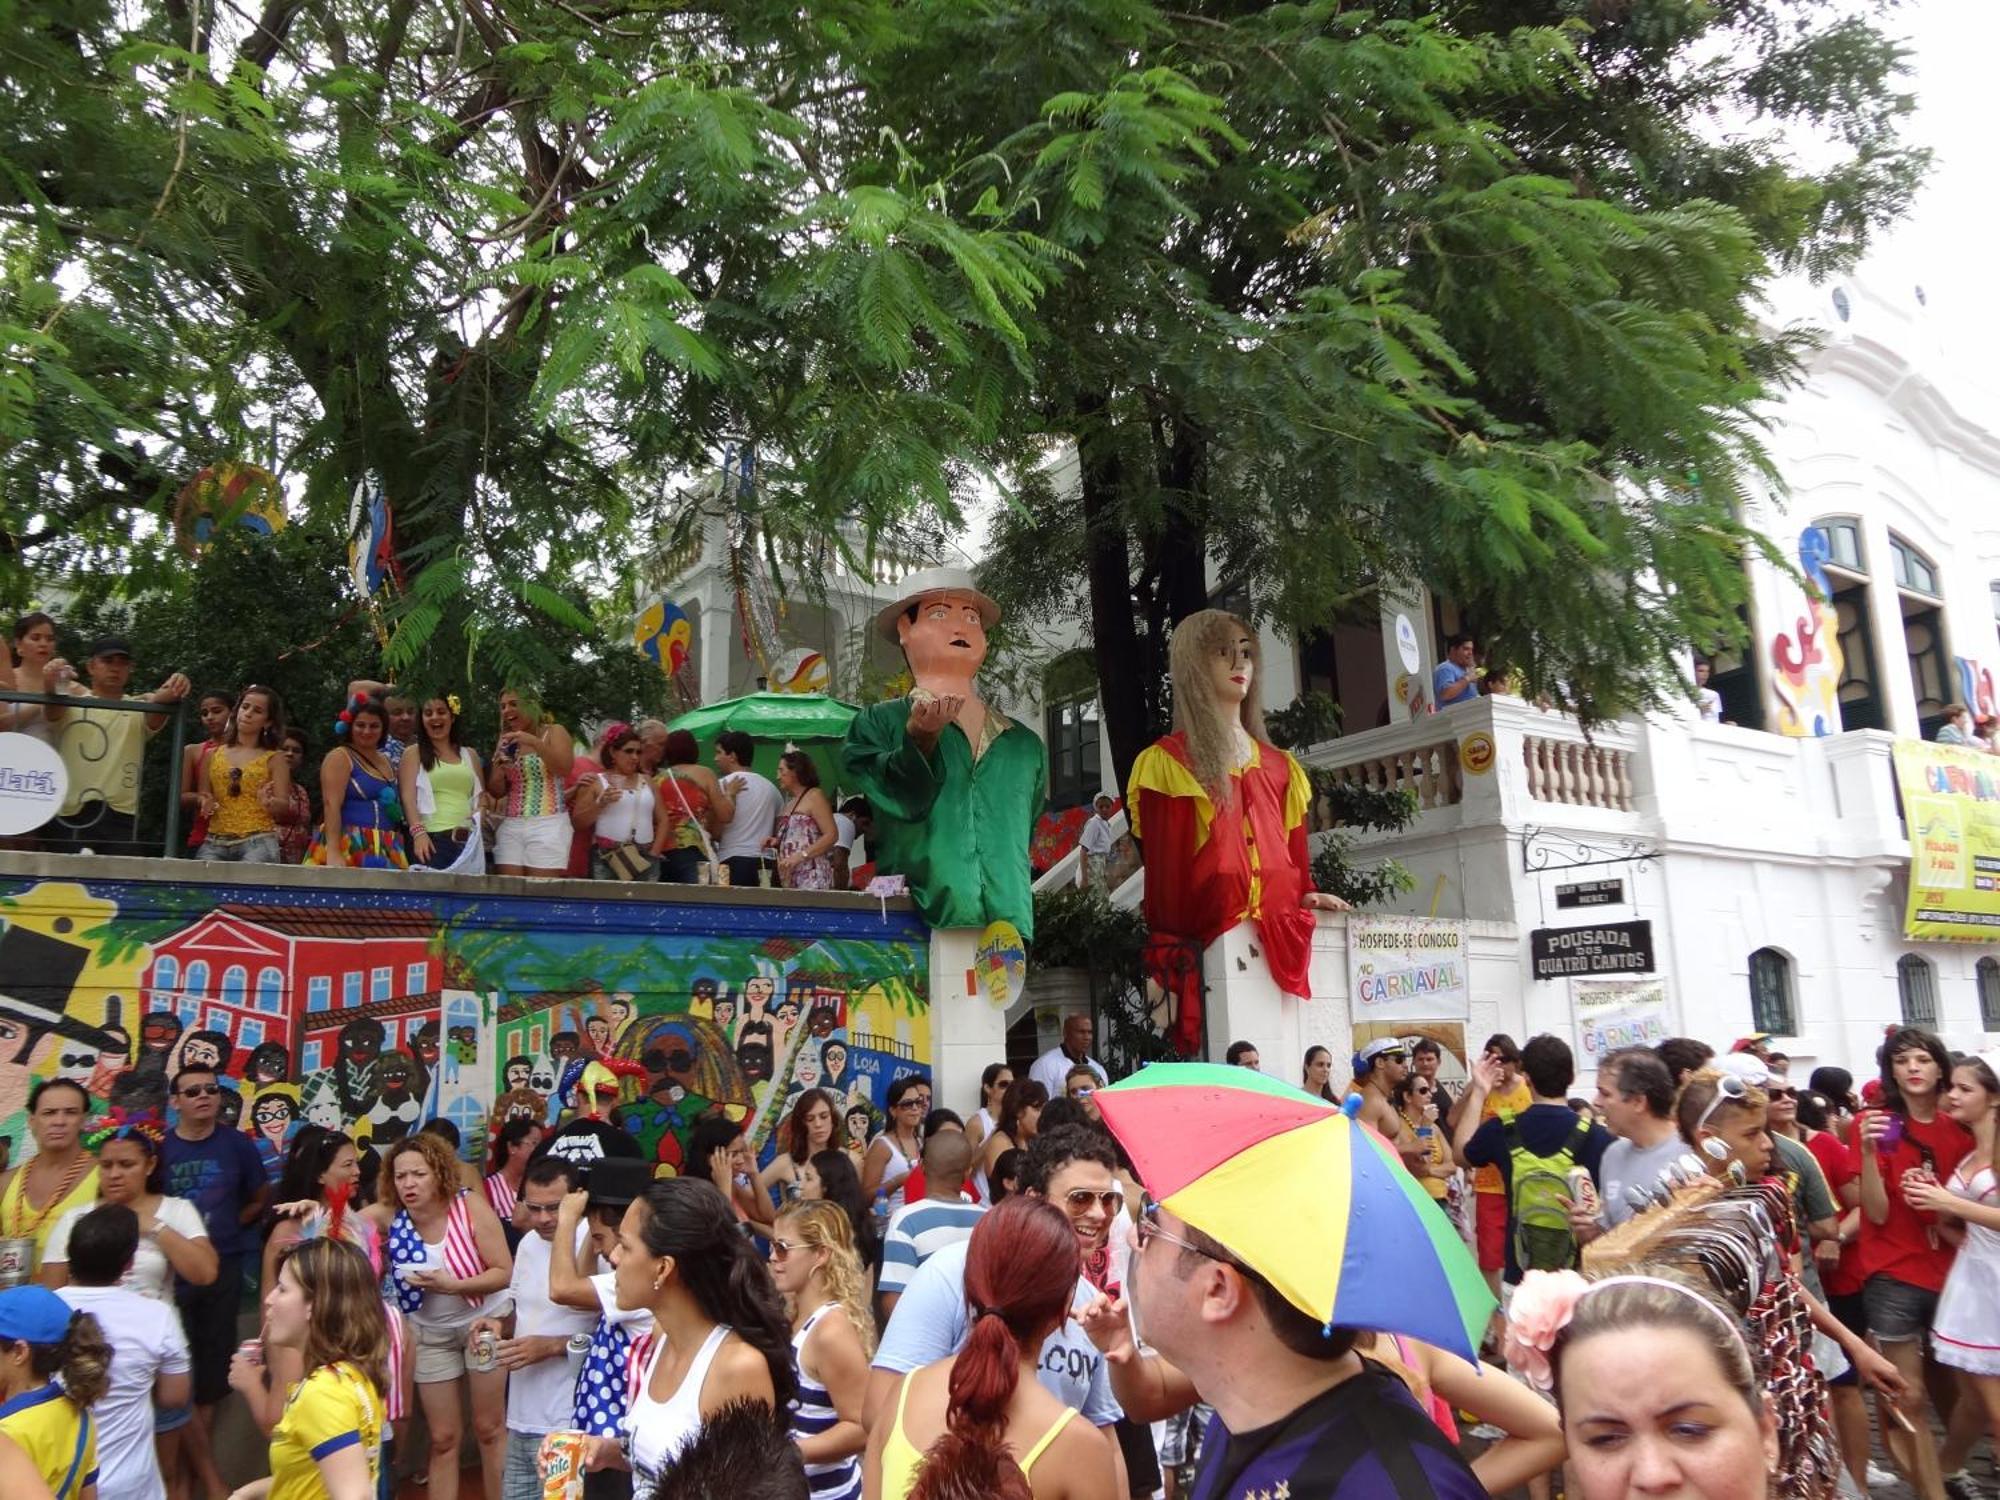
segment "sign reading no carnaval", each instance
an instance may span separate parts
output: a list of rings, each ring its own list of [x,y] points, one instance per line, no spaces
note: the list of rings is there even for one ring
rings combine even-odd
[[[1469,991],[1466,927],[1461,922],[1407,917],[1350,917],[1347,923],[1352,1015],[1356,1022],[1398,1019],[1451,1019],[1468,1017]]]
[[[1669,1021],[1664,982],[1658,979],[1615,981],[1579,981],[1572,986],[1572,1006],[1581,1067],[1594,1068],[1608,1054],[1630,1046],[1655,1046],[1669,1035]]]
[[[1893,757],[1912,854],[1905,933],[1911,939],[2000,943],[2000,760],[1975,749],[1900,739],[1894,743]]]

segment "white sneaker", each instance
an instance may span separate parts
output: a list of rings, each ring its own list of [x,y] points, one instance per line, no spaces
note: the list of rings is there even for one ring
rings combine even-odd
[[[1867,1465],[1865,1477],[1870,1490],[1892,1486],[1901,1483],[1900,1476],[1893,1471],[1885,1469],[1871,1459]]]
[[[1481,1423],[1471,1430],[1470,1436],[1484,1442],[1496,1442],[1508,1436],[1506,1430],[1489,1423]]]

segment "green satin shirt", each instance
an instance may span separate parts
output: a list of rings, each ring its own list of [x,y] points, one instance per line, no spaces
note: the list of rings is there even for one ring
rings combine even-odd
[[[908,700],[898,699],[864,708],[851,722],[842,746],[842,760],[873,808],[872,852],[879,872],[904,874],[919,912],[931,927],[984,927],[997,920],[1013,922],[1025,939],[1032,936],[1032,883],[1029,853],[1033,830],[1046,801],[1047,763],[1043,742],[1031,729],[1012,723],[989,705],[985,751],[975,760],[967,735],[955,724],[946,724],[928,760],[911,742],[907,733]]]

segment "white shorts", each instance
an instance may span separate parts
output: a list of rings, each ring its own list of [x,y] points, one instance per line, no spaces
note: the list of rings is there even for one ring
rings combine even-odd
[[[494,848],[494,864],[525,868],[565,870],[568,866],[573,834],[567,814],[557,813],[539,816],[508,818],[499,825]]]

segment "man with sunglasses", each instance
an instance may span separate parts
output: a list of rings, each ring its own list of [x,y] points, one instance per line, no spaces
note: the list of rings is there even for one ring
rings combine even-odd
[[[222,1087],[212,1066],[188,1066],[175,1073],[169,1093],[178,1117],[162,1145],[165,1194],[190,1201],[201,1215],[219,1262],[215,1282],[202,1287],[176,1281],[175,1298],[188,1337],[194,1398],[193,1438],[181,1447],[194,1469],[197,1494],[225,1492],[214,1462],[213,1419],[215,1405],[229,1395],[228,1368],[237,1343],[237,1313],[242,1297],[246,1263],[255,1266],[260,1252],[254,1229],[270,1191],[268,1175],[254,1144],[239,1131],[219,1127]]]
[[[957,1353],[971,1330],[964,1283],[968,1244],[960,1241],[935,1252],[912,1274],[887,1324],[872,1363],[863,1419],[868,1428],[894,1407],[901,1381],[913,1370]],[[1022,1168],[1021,1191],[1047,1199],[1068,1214],[1078,1239],[1078,1282],[1072,1310],[1081,1311],[1095,1302],[1099,1291],[1082,1274],[1085,1255],[1104,1255],[1113,1216],[1123,1211],[1123,1194],[1115,1176],[1116,1158],[1108,1137],[1101,1132],[1076,1125],[1043,1132],[1029,1146]],[[1116,1456],[1119,1492],[1124,1493],[1126,1470],[1113,1428],[1122,1412],[1112,1395],[1104,1358],[1074,1320],[1066,1322],[1043,1343],[1036,1374],[1043,1387],[1100,1429]],[[1118,1266],[1109,1267],[1110,1290],[1117,1291]]]
[[[1410,1073],[1409,1053],[1400,1037],[1381,1037],[1368,1042],[1352,1057],[1353,1084],[1363,1100],[1358,1118],[1396,1146],[1408,1170],[1421,1178],[1427,1165],[1427,1151],[1395,1107],[1389,1095]]]
[[[1111,1299],[1090,1309],[1089,1325],[1113,1372],[1114,1387],[1135,1420],[1162,1420],[1201,1399],[1213,1407],[1191,1500],[1231,1500],[1238,1495],[1285,1495],[1290,1500],[1368,1500],[1393,1494],[1403,1500],[1480,1500],[1487,1492],[1402,1383],[1379,1366],[1365,1365],[1354,1351],[1354,1330],[1327,1327],[1295,1307],[1266,1280],[1236,1259],[1226,1246],[1149,1200],[1140,1216],[1126,1292],[1130,1308]],[[1133,1340],[1134,1329],[1158,1354],[1139,1357]]]

